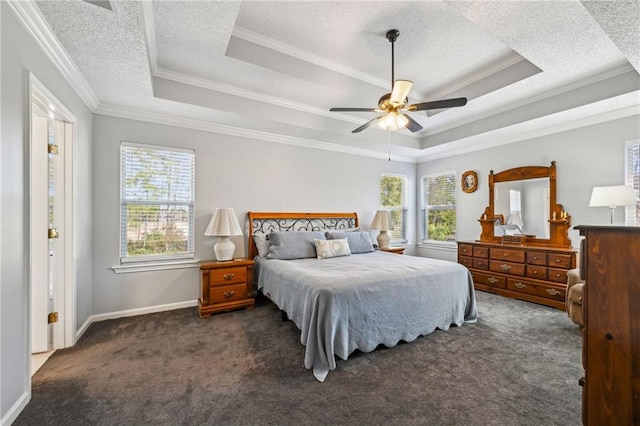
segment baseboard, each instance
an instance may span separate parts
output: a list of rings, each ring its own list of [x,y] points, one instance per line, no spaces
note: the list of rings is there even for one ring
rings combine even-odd
[[[99,314],[90,316],[76,332],[76,343],[92,323],[106,320],[154,313],[197,306],[197,300],[191,300],[189,301],[179,302],[142,308],[112,312],[110,313]]]
[[[23,410],[26,406],[30,400],[30,395],[28,391],[25,391],[20,397],[0,420],[0,425],[10,425],[16,420],[18,416]]]

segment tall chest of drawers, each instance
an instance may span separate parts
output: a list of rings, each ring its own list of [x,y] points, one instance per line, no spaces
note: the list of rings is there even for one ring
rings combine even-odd
[[[510,245],[459,241],[458,246],[458,263],[465,265],[472,274],[476,289],[490,292],[504,296],[525,300],[550,306],[564,310],[567,278],[567,271],[576,267],[576,252],[570,249],[533,246]]]

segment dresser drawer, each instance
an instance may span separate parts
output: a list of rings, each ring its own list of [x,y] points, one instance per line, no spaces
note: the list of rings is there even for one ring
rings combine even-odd
[[[496,259],[505,260],[511,262],[515,262],[524,263],[525,259],[525,252],[522,250],[518,250],[498,248],[490,248],[490,259]]]
[[[548,270],[548,280],[560,283],[562,283],[566,284],[568,279],[567,272],[567,270],[561,269],[557,269],[549,267]]]
[[[472,272],[473,279],[475,284],[480,284],[497,288],[506,288],[506,278],[501,276],[497,276],[489,274],[484,273]]]
[[[473,267],[473,258],[471,257],[463,256],[459,256],[458,260],[458,264],[459,263],[469,268]]]
[[[548,256],[548,263],[549,267],[555,267],[560,268],[571,269],[571,264],[572,256],[568,255],[554,254],[550,253]]]
[[[546,280],[547,278],[547,270],[546,266],[541,266],[528,264],[526,268],[526,276],[530,278],[534,278],[542,280]]]
[[[539,265],[547,265],[547,253],[537,252],[533,251],[535,252],[527,252],[526,255],[526,261],[528,264]]]
[[[246,299],[248,297],[247,292],[247,286],[245,282],[241,284],[237,284],[221,286],[215,286],[210,288],[210,297],[211,303],[219,303],[230,302],[238,300]]]
[[[473,258],[473,268],[487,270],[489,269],[489,262],[487,259],[479,258]]]
[[[485,259],[489,257],[489,251],[488,247],[480,246],[474,246],[473,249],[473,256],[476,257],[481,258],[485,258]]]
[[[526,280],[521,280],[513,278],[507,278],[507,289],[510,290],[555,300],[561,301],[565,301],[565,289],[560,287],[555,287],[548,285],[538,283],[534,283]]]
[[[473,246],[470,244],[459,244],[458,249],[458,254],[461,256],[472,256],[473,254]]]
[[[525,275],[525,265],[521,263],[517,263],[495,260],[491,260],[489,264],[489,270],[496,272],[512,275],[523,276]]]
[[[238,283],[246,283],[247,279],[247,272],[246,267],[241,266],[239,267],[234,267],[215,269],[210,270],[209,275],[210,276],[209,283],[212,286],[217,286],[233,284]]]

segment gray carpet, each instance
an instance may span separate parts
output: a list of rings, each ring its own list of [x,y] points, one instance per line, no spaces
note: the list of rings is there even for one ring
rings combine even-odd
[[[253,311],[243,310],[199,319],[194,308],[93,323],[74,348],[57,351],[33,378],[32,399],[14,425],[297,425],[306,424],[359,425],[368,424],[421,425],[581,425],[581,389],[577,383],[581,374],[581,337],[577,327],[559,310],[478,291],[479,322],[432,333],[413,342],[365,353],[356,352],[346,361],[339,360],[337,370],[330,372],[325,382],[320,384],[303,365],[304,349],[299,340],[300,333],[292,322],[281,322],[278,309],[264,298]]]

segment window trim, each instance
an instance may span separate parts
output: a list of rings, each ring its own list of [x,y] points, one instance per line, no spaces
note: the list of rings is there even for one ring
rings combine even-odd
[[[120,170],[119,183],[119,243],[118,248],[120,265],[112,268],[115,273],[147,271],[170,269],[187,268],[197,266],[195,258],[195,150],[183,148],[125,141],[120,142],[120,159],[119,166]],[[138,256],[126,256],[123,250],[123,236],[126,240],[126,227],[123,229],[123,215],[125,203],[123,197],[123,176],[122,169],[123,151],[125,147],[149,149],[160,151],[168,151],[191,154],[192,158],[191,183],[191,198],[189,202],[178,202],[166,200],[156,201],[129,201],[127,205],[137,204],[152,205],[163,205],[188,206],[189,216],[188,221],[189,225],[189,237],[187,241],[189,251],[187,253]]]
[[[383,177],[387,177],[402,178],[402,207],[388,206],[383,206],[381,202],[381,195],[379,192],[379,201],[380,209],[383,209],[391,211],[400,211],[404,218],[403,221],[402,239],[391,239],[390,244],[392,246],[400,246],[408,244],[407,232],[408,212],[408,201],[407,203],[408,193],[407,189],[408,183],[408,178],[406,174],[386,172],[381,172],[378,184],[380,187],[380,182]]]
[[[421,236],[419,246],[425,248],[435,248],[452,247],[456,246],[456,241],[443,241],[430,239],[428,238],[427,211],[428,211],[425,198],[425,179],[448,175],[454,175],[454,182],[457,182],[457,174],[456,170],[447,170],[449,171],[444,171],[426,174],[421,176],[420,181],[420,201],[421,205],[419,214],[420,214],[420,228]],[[458,205],[457,201],[457,189],[454,189],[454,191],[456,202],[453,210],[456,214],[456,232],[457,230],[457,209]],[[429,210],[452,210],[439,205],[437,208]]]

